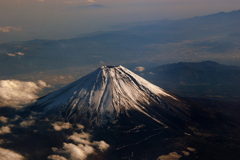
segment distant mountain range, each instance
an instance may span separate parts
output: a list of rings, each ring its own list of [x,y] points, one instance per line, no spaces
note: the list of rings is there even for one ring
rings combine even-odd
[[[9,43],[0,44],[0,76],[7,76],[38,71],[45,71],[51,69],[63,69],[69,67],[74,67],[93,66],[97,68],[102,64],[121,64],[129,68],[142,64],[149,66],[156,66],[160,64],[164,64],[182,61],[192,61],[213,60],[218,62],[222,62],[226,64],[239,64],[238,54],[240,41],[239,27],[240,25],[240,10],[226,13],[222,12],[210,15],[179,20],[162,20],[154,22],[145,22],[140,24],[127,26],[110,31],[104,32],[96,32],[91,34],[87,34],[70,39],[54,40],[35,40],[23,42]],[[94,4],[95,7],[103,7]],[[16,53],[22,53],[20,55]]]
[[[145,77],[152,82],[157,85],[176,94],[183,96],[196,97],[201,96],[199,97],[212,98],[239,99],[240,93],[239,95],[240,85],[240,66],[230,66],[224,65],[211,61],[204,61],[202,62],[182,62],[165,65],[161,65],[161,66],[144,71],[144,77]]]

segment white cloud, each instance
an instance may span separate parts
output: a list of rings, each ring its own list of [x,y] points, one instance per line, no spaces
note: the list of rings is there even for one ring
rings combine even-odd
[[[17,52],[15,53],[6,53],[8,56],[15,57],[18,55],[19,56],[24,56],[25,54],[21,52]]]
[[[6,53],[8,56],[15,57],[16,55],[12,53]]]
[[[73,135],[69,136],[68,139],[70,139],[74,141],[76,143],[80,143],[85,145],[89,145],[97,147],[99,150],[104,151],[108,149],[109,148],[109,144],[105,143],[107,142],[102,141],[98,141],[90,142],[91,135],[87,133],[83,132],[82,133],[78,133],[74,132]]]
[[[141,66],[137,67],[133,70],[141,72],[145,70],[145,68]]]
[[[8,119],[7,117],[1,116],[0,117],[0,121],[4,123],[7,123]]]
[[[77,124],[78,129],[84,129],[84,126],[80,124]]]
[[[23,29],[19,28],[18,28],[10,26],[6,26],[4,27],[0,27],[0,32],[4,32],[5,33],[15,31],[20,31]]]
[[[91,142],[90,139],[91,135],[87,133],[81,132],[83,133],[78,133],[74,132],[73,135],[69,136],[68,139],[73,140],[73,143],[64,143],[62,149],[54,148],[52,148],[55,154],[52,155],[48,157],[49,159],[56,160],[65,160],[64,158],[71,160],[84,160],[89,156],[87,155],[93,154],[95,153],[95,149],[97,149],[103,152],[109,148],[109,146],[106,142],[102,141],[97,141]]]
[[[66,158],[58,155],[51,155],[47,157],[49,158],[47,159],[54,160],[68,160]]]
[[[76,143],[80,143],[85,145],[89,145],[97,147],[99,150],[104,151],[108,149],[109,148],[109,144],[105,143],[107,142],[102,141],[98,141],[90,142],[91,135],[87,133],[83,132],[82,133],[78,133],[74,132],[73,135],[69,136],[68,139],[70,139],[74,141]]]
[[[189,147],[187,147],[187,151],[188,150],[192,152],[195,152],[196,150],[196,149]]]
[[[11,133],[11,130],[9,126],[4,126],[0,128],[0,134],[4,134]]]
[[[22,121],[20,124],[21,127],[25,127],[26,128],[33,125],[35,122],[35,120],[25,120],[27,121]]]
[[[21,52],[17,52],[16,54],[22,56],[25,54]]]
[[[94,153],[94,149],[91,146],[79,144],[80,145],[76,145],[71,143],[64,143],[63,150],[60,150],[57,152],[62,153],[68,154],[70,160],[82,160],[86,159],[88,155]]]
[[[94,141],[92,145],[93,145],[97,146],[98,149],[102,151],[104,151],[108,149],[109,148],[109,144],[105,143],[107,142],[102,141],[96,142],[98,141]]]
[[[182,156],[183,155],[179,155],[179,154],[175,152],[171,152],[171,153],[168,154],[170,155],[163,155],[159,156],[157,160],[179,160]]]
[[[36,94],[44,88],[47,87],[51,87],[44,82],[45,81],[40,80],[37,82],[29,82],[14,80],[0,80],[0,106],[9,106],[19,108],[32,102],[38,98],[38,97]]]
[[[77,143],[82,143],[87,145],[92,144],[89,142],[90,136],[90,134],[86,133],[82,132],[84,133],[79,133],[73,132],[75,133],[67,138],[70,139]]]
[[[182,152],[185,156],[189,156],[190,154],[190,153],[186,151],[182,151]]]
[[[70,139],[74,141],[74,142],[78,144],[82,143],[81,144],[94,146],[101,150],[102,151],[107,150],[109,148],[109,144],[105,143],[107,142],[101,141],[96,141],[92,142],[90,141],[91,137],[92,136],[88,133],[83,132],[81,133],[74,132],[73,135],[69,136],[68,139]]]
[[[0,159],[3,160],[22,160],[25,158],[23,156],[15,152],[8,149],[0,148]]]
[[[64,129],[68,129],[72,127],[72,125],[71,124],[67,122],[68,123],[60,122],[56,122],[52,124],[54,128],[54,130],[59,131],[63,130]]]
[[[41,80],[40,80],[36,83],[39,85],[40,89],[40,90],[46,87],[48,88],[52,86],[51,85],[47,85],[46,82],[45,82]]]

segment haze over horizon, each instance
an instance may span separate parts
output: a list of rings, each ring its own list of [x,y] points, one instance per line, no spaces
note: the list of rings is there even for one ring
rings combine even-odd
[[[164,19],[180,19],[206,15],[221,12],[228,12],[239,9],[239,0],[233,0],[229,1],[221,0],[207,0],[197,1],[183,0],[179,1],[175,0],[160,0],[162,1],[152,0],[147,1],[139,0],[118,1],[100,0],[24,0],[1,0],[0,11],[0,43],[19,41],[23,41],[35,39],[60,39],[71,38],[81,34],[99,31],[111,30],[111,26],[123,23],[129,23],[149,21],[154,21]]]

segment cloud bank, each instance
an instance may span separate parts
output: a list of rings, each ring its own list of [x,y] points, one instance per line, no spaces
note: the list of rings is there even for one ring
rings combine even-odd
[[[28,104],[32,102],[38,98],[37,93],[43,89],[44,88],[49,87],[51,87],[44,82],[45,81],[40,80],[37,82],[29,82],[14,80],[0,80],[0,107],[5,106],[9,106],[17,108],[21,108],[23,106]]]

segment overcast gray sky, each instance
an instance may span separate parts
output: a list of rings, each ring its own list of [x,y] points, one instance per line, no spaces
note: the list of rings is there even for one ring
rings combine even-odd
[[[57,39],[70,38],[82,33],[86,33],[96,31],[107,30],[109,26],[116,24],[140,21],[147,21],[165,19],[178,19],[204,15],[215,13],[222,11],[227,12],[240,9],[240,0],[123,0],[119,1],[101,0],[0,0],[0,43],[15,41],[21,41],[35,39]],[[87,7],[85,6],[96,4],[104,5],[106,7]]]

